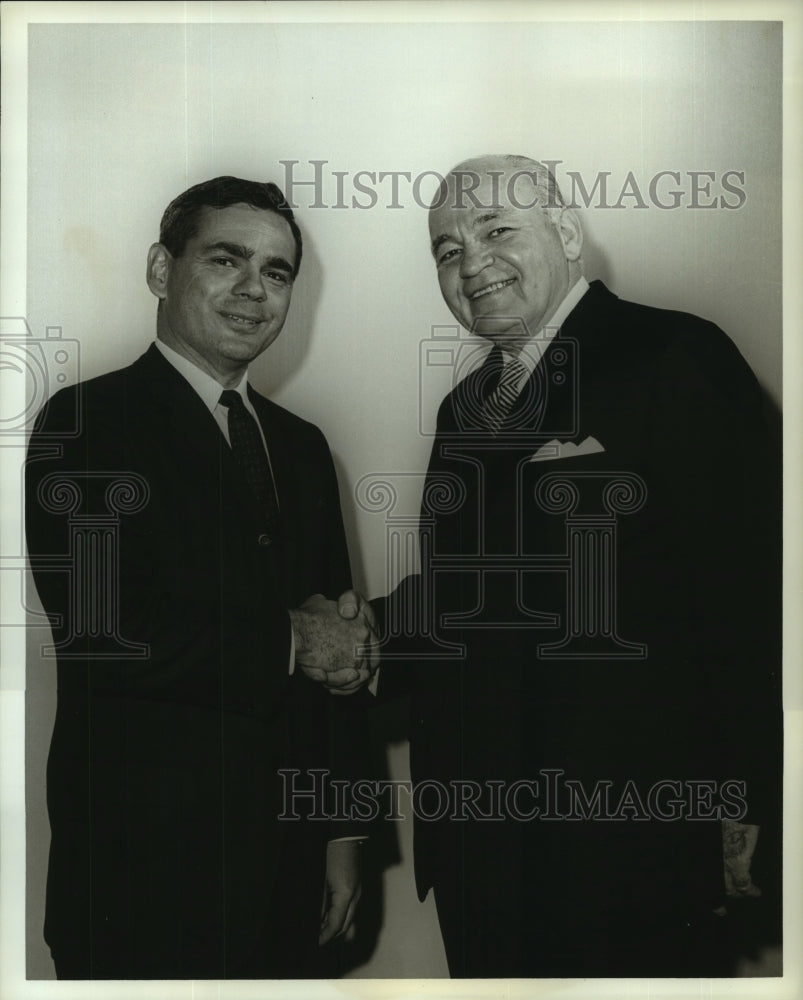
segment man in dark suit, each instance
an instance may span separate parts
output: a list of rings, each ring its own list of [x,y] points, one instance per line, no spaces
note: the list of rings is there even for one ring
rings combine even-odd
[[[27,470],[27,538],[37,589],[53,624],[58,670],[58,708],[48,764],[48,804],[51,827],[45,934],[60,978],[307,978],[332,972],[318,947],[347,930],[359,895],[358,830],[308,819],[315,809],[294,804],[299,820],[282,823],[282,769],[326,768],[347,777],[357,774],[359,699],[333,698],[296,666],[321,656],[303,602],[311,594],[337,595],[351,583],[334,466],[321,431],[263,397],[248,384],[247,367],[280,334],[303,251],[298,225],[277,186],[224,177],[192,187],[170,203],[148,257],[147,283],[158,300],[157,341],[131,366],[56,393],[40,413],[31,439]],[[361,621],[337,634],[341,652],[326,651],[341,684],[358,677],[354,648],[368,637]]]
[[[726,975],[732,972],[724,913],[722,827],[737,845],[728,859],[731,892],[751,896],[750,861],[760,818],[778,838],[780,789],[779,624],[780,590],[778,477],[756,380],[732,343],[714,325],[692,316],[627,303],[582,275],[582,226],[544,165],[522,157],[496,156],[467,161],[450,172],[430,211],[430,234],[442,296],[458,321],[493,345],[482,366],[457,385],[441,404],[421,509],[422,574],[407,578],[390,598],[373,603],[385,632],[377,696],[411,695],[411,775],[418,790],[414,849],[418,895],[434,890],[451,976],[481,977]]]

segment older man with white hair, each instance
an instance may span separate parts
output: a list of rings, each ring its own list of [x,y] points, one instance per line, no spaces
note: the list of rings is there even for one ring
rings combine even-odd
[[[729,975],[733,972],[723,874],[723,824],[731,895],[755,895],[749,868],[760,816],[771,827],[780,817],[779,600],[779,480],[758,383],[732,342],[713,324],[689,315],[625,302],[583,274],[581,221],[544,165],[522,156],[484,156],[461,163],[445,178],[429,214],[431,247],[444,300],[457,320],[492,346],[482,365],[454,388],[440,408],[424,494],[422,576],[408,577],[391,597],[373,603],[386,633],[378,696],[411,695],[411,771],[418,790],[414,862],[420,897],[433,887],[451,975],[477,977]],[[417,631],[397,627],[419,614]],[[440,484],[457,499],[445,505]]]

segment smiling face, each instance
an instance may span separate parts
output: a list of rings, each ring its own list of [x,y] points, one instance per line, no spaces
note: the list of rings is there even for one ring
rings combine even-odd
[[[430,210],[430,233],[440,287],[445,301],[455,318],[465,327],[502,346],[514,348],[523,335],[522,321],[529,336],[537,336],[544,323],[548,321],[580,274],[581,228],[573,211],[564,208],[516,207],[534,202],[514,176],[522,171],[501,160],[487,159],[464,163],[447,178],[448,191],[441,206]],[[465,183],[465,174],[475,174],[478,182],[469,193]]]
[[[148,255],[148,286],[160,300],[156,333],[161,340],[227,387],[237,385],[247,365],[274,341],[284,325],[291,298],[296,247],[288,222],[277,213],[236,203],[223,209],[201,208],[196,233],[187,242],[181,257],[173,257],[162,244],[153,244]]]

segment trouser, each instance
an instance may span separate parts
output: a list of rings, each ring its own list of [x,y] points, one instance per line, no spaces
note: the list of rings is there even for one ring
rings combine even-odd
[[[467,824],[446,837],[435,866],[435,898],[451,977],[483,978],[731,976],[734,961],[728,935],[728,918],[714,914],[715,902],[704,882],[716,883],[719,861],[715,851],[696,860],[689,855],[684,831],[663,826],[652,831],[623,824],[558,824],[532,827],[504,822],[497,824]],[[693,869],[697,863],[702,869],[698,877]]]

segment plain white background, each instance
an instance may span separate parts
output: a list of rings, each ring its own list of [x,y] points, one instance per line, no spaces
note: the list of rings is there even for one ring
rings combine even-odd
[[[334,171],[342,172],[346,204],[350,203],[357,171],[445,172],[461,158],[486,152],[513,152],[561,162],[556,175],[568,195],[567,171],[578,171],[588,187],[605,170],[613,203],[631,171],[649,207],[624,197],[622,209],[583,208],[587,278],[601,277],[621,297],[705,315],[729,333],[777,404],[781,393],[781,29],[778,23],[723,22],[272,24],[247,24],[41,24],[29,28],[27,318],[35,337],[54,325],[79,344],[82,379],[130,363],[153,338],[155,303],[144,282],[145,256],[167,201],[193,183],[224,173],[286,184],[285,160],[296,160],[295,179],[313,179],[312,160],[324,160],[324,202],[336,202]],[[425,432],[451,375],[421,366],[422,344],[455,324],[440,297],[429,252],[425,210],[414,201],[410,182],[399,179],[399,208],[391,208],[390,182],[376,180],[374,208],[315,208],[310,185],[293,192],[305,241],[304,261],[282,338],[251,368],[255,387],[323,428],[335,455],[357,584],[372,596],[387,590],[383,516],[362,509],[354,489],[364,477],[395,473],[401,486],[398,513],[415,511],[431,440]],[[44,799],[44,764],[53,709],[53,667],[35,656],[42,635],[33,630],[28,672],[27,802],[29,978],[50,978],[53,970],[40,934],[48,833]],[[399,823],[401,859],[383,875],[383,924],[374,953],[351,974],[362,977],[443,976],[446,972],[432,905],[420,906],[413,889],[408,826]],[[723,194],[719,178],[729,170],[743,173],[744,204],[736,210],[690,208],[691,171],[713,171],[712,195]],[[660,171],[680,172],[681,207],[662,211],[648,197],[649,181]],[[406,777],[406,746],[398,737],[390,748],[390,775]]]

